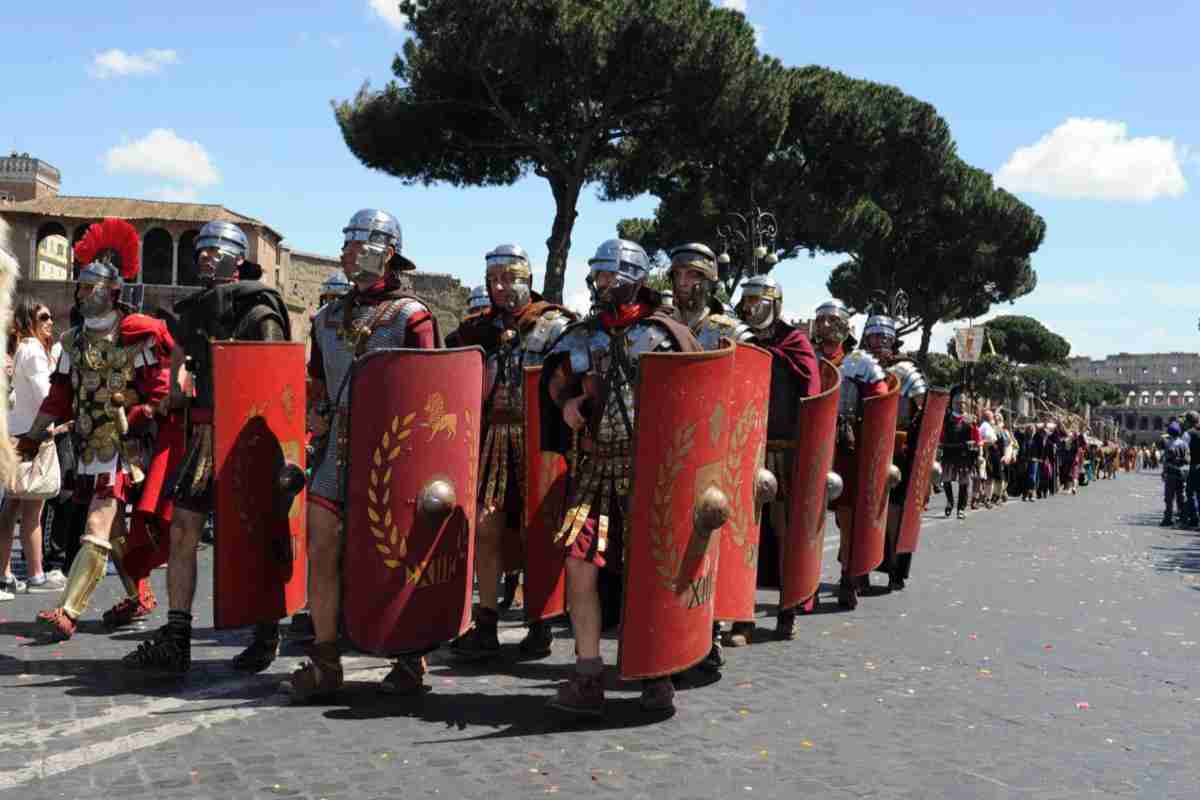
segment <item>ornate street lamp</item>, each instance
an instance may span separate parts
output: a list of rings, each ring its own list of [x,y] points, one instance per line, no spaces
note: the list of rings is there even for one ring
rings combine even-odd
[[[768,273],[780,260],[776,252],[775,241],[778,234],[778,223],[773,213],[756,207],[752,213],[728,212],[726,223],[718,224],[716,231],[721,249],[718,259],[718,274],[730,298],[742,278]]]

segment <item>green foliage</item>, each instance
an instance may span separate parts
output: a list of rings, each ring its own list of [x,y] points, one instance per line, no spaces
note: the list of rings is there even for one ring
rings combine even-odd
[[[1105,405],[1120,405],[1124,400],[1122,393],[1117,387],[1097,379],[1081,379],[1076,381],[1077,395],[1077,401],[1080,408],[1084,403],[1096,408]]]
[[[1020,368],[1020,373],[1025,390],[1040,398],[1067,409],[1073,409],[1077,407],[1079,396],[1076,381],[1065,373],[1051,366],[1033,365]]]
[[[973,393],[998,404],[1007,402],[1022,390],[1023,384],[1019,368],[1003,356],[988,353],[982,356],[980,361],[969,367],[969,387]]]
[[[1032,291],[1037,282],[1030,258],[1045,236],[1045,222],[1027,206],[1003,190],[992,187],[991,176],[954,158],[944,179],[930,181],[923,190],[906,194],[895,217],[906,221],[884,234],[865,237],[857,248],[851,248],[852,258],[835,269],[828,282],[829,291],[848,304],[861,309],[880,291],[905,290],[909,300],[909,316],[903,332],[920,328],[922,337],[919,353],[927,352],[931,332],[935,323],[983,315],[995,303],[1012,301]]]
[[[1025,364],[1040,364],[1063,365],[1070,353],[1070,345],[1068,341],[1048,329],[1040,322],[1032,317],[1016,315],[1007,315],[994,318],[985,323],[990,338],[996,350],[1015,362]]]
[[[951,356],[939,353],[928,353],[921,364],[921,368],[931,386],[949,388],[961,383],[963,376],[963,363]],[[910,354],[915,358],[917,354]]]
[[[781,70],[775,62],[758,56],[753,30],[740,13],[715,7],[709,0],[405,0],[399,4],[411,34],[392,66],[396,79],[379,92],[364,86],[353,99],[333,105],[346,144],[361,162],[413,184],[448,183],[458,186],[507,185],[526,175],[536,175],[548,181],[557,207],[549,238],[544,293],[549,300],[560,301],[578,198],[584,185],[617,172],[634,182],[645,163],[628,161],[642,139],[658,141],[669,131],[684,148],[691,142],[713,140],[734,109],[769,108],[769,102],[759,100],[764,74]]]

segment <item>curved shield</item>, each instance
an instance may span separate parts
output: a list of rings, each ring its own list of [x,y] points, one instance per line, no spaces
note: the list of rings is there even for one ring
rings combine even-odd
[[[211,343],[214,385],[213,448],[215,537],[214,556],[214,627],[220,629],[278,620],[302,608],[306,600],[307,567],[303,481],[293,485],[280,482],[298,467],[301,478],[305,467],[306,400],[305,395],[306,357],[303,343],[222,341]]]
[[[525,416],[523,468],[525,492],[523,518],[526,557],[525,570],[524,599],[526,619],[531,622],[549,619],[563,614],[565,610],[565,568],[566,550],[553,539],[562,515],[566,482],[566,461],[560,453],[541,450],[540,384],[542,367],[525,367],[524,380]]]
[[[909,464],[911,470],[905,495],[896,550],[899,554],[916,552],[920,532],[922,511],[929,488],[931,473],[942,431],[946,409],[949,403],[949,391],[942,389],[931,389],[927,392],[916,441],[915,450]]]
[[[888,498],[888,478],[893,459],[899,396],[899,386],[894,377],[888,376],[889,391],[884,395],[866,399],[863,403],[863,418],[858,436],[855,462],[857,495],[854,499],[854,514],[851,539],[846,560],[845,574],[850,578],[868,574],[883,562]]]
[[[391,349],[369,352],[355,361],[350,382],[343,577],[342,611],[347,637],[361,651],[382,655],[424,652],[460,635],[470,622],[472,592],[474,535],[483,363],[479,347],[447,350]]]
[[[827,501],[827,477],[833,466],[840,387],[840,372],[831,362],[821,359],[821,394],[801,400],[798,415],[798,435],[789,486],[789,524],[781,559],[781,608],[792,608],[804,604],[817,593],[820,583]]]
[[[765,463],[766,429],[771,373],[771,355],[769,351],[745,343],[737,345],[729,394],[730,441],[722,466],[723,482],[729,497],[731,513],[720,539],[719,564],[714,601],[714,618],[720,621],[753,621],[755,609],[761,503],[756,500],[756,475]]]
[[[696,353],[647,353],[640,357],[629,514],[626,525],[623,608],[618,666],[622,679],[655,678],[686,670],[704,658],[712,646],[713,599],[719,554],[718,530],[728,517],[728,499],[722,469],[729,441],[730,425],[728,396],[734,361],[734,347]]]

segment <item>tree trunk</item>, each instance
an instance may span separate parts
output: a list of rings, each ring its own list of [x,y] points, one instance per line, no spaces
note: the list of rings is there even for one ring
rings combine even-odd
[[[571,245],[571,235],[577,215],[576,206],[582,187],[582,180],[566,183],[550,179],[551,186],[556,205],[556,210],[551,234],[547,242],[548,254],[542,294],[547,301],[562,304],[566,264]]]
[[[937,320],[923,320],[921,326],[921,340],[917,358],[922,362],[926,360],[931,339],[932,328]]]

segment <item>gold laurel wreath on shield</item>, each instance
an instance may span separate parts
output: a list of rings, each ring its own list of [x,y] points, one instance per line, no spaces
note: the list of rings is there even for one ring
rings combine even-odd
[[[392,470],[401,453],[401,443],[412,435],[412,423],[416,415],[415,411],[402,418],[398,415],[393,418],[389,429],[385,429],[373,454],[369,476],[367,513],[376,548],[382,556],[384,565],[390,569],[396,569],[404,565],[407,554],[407,534],[401,536],[390,506]]]
[[[682,468],[682,461],[693,448],[696,427],[695,422],[676,431],[672,442],[664,454],[658,470],[650,516],[651,520],[650,533],[652,557],[656,563],[655,569],[663,587],[671,593],[677,593],[676,577],[682,561],[682,555],[676,548],[671,514],[673,491],[678,475]]]
[[[746,481],[745,471],[742,467],[745,447],[751,435],[760,422],[758,403],[750,403],[745,406],[732,431],[726,457],[722,465],[722,481],[728,489],[731,506],[731,513],[727,524],[727,529],[735,546],[743,549],[744,564],[748,567],[757,564],[757,548],[748,541],[747,519],[744,514],[744,485]],[[761,460],[760,453],[755,454]]]

